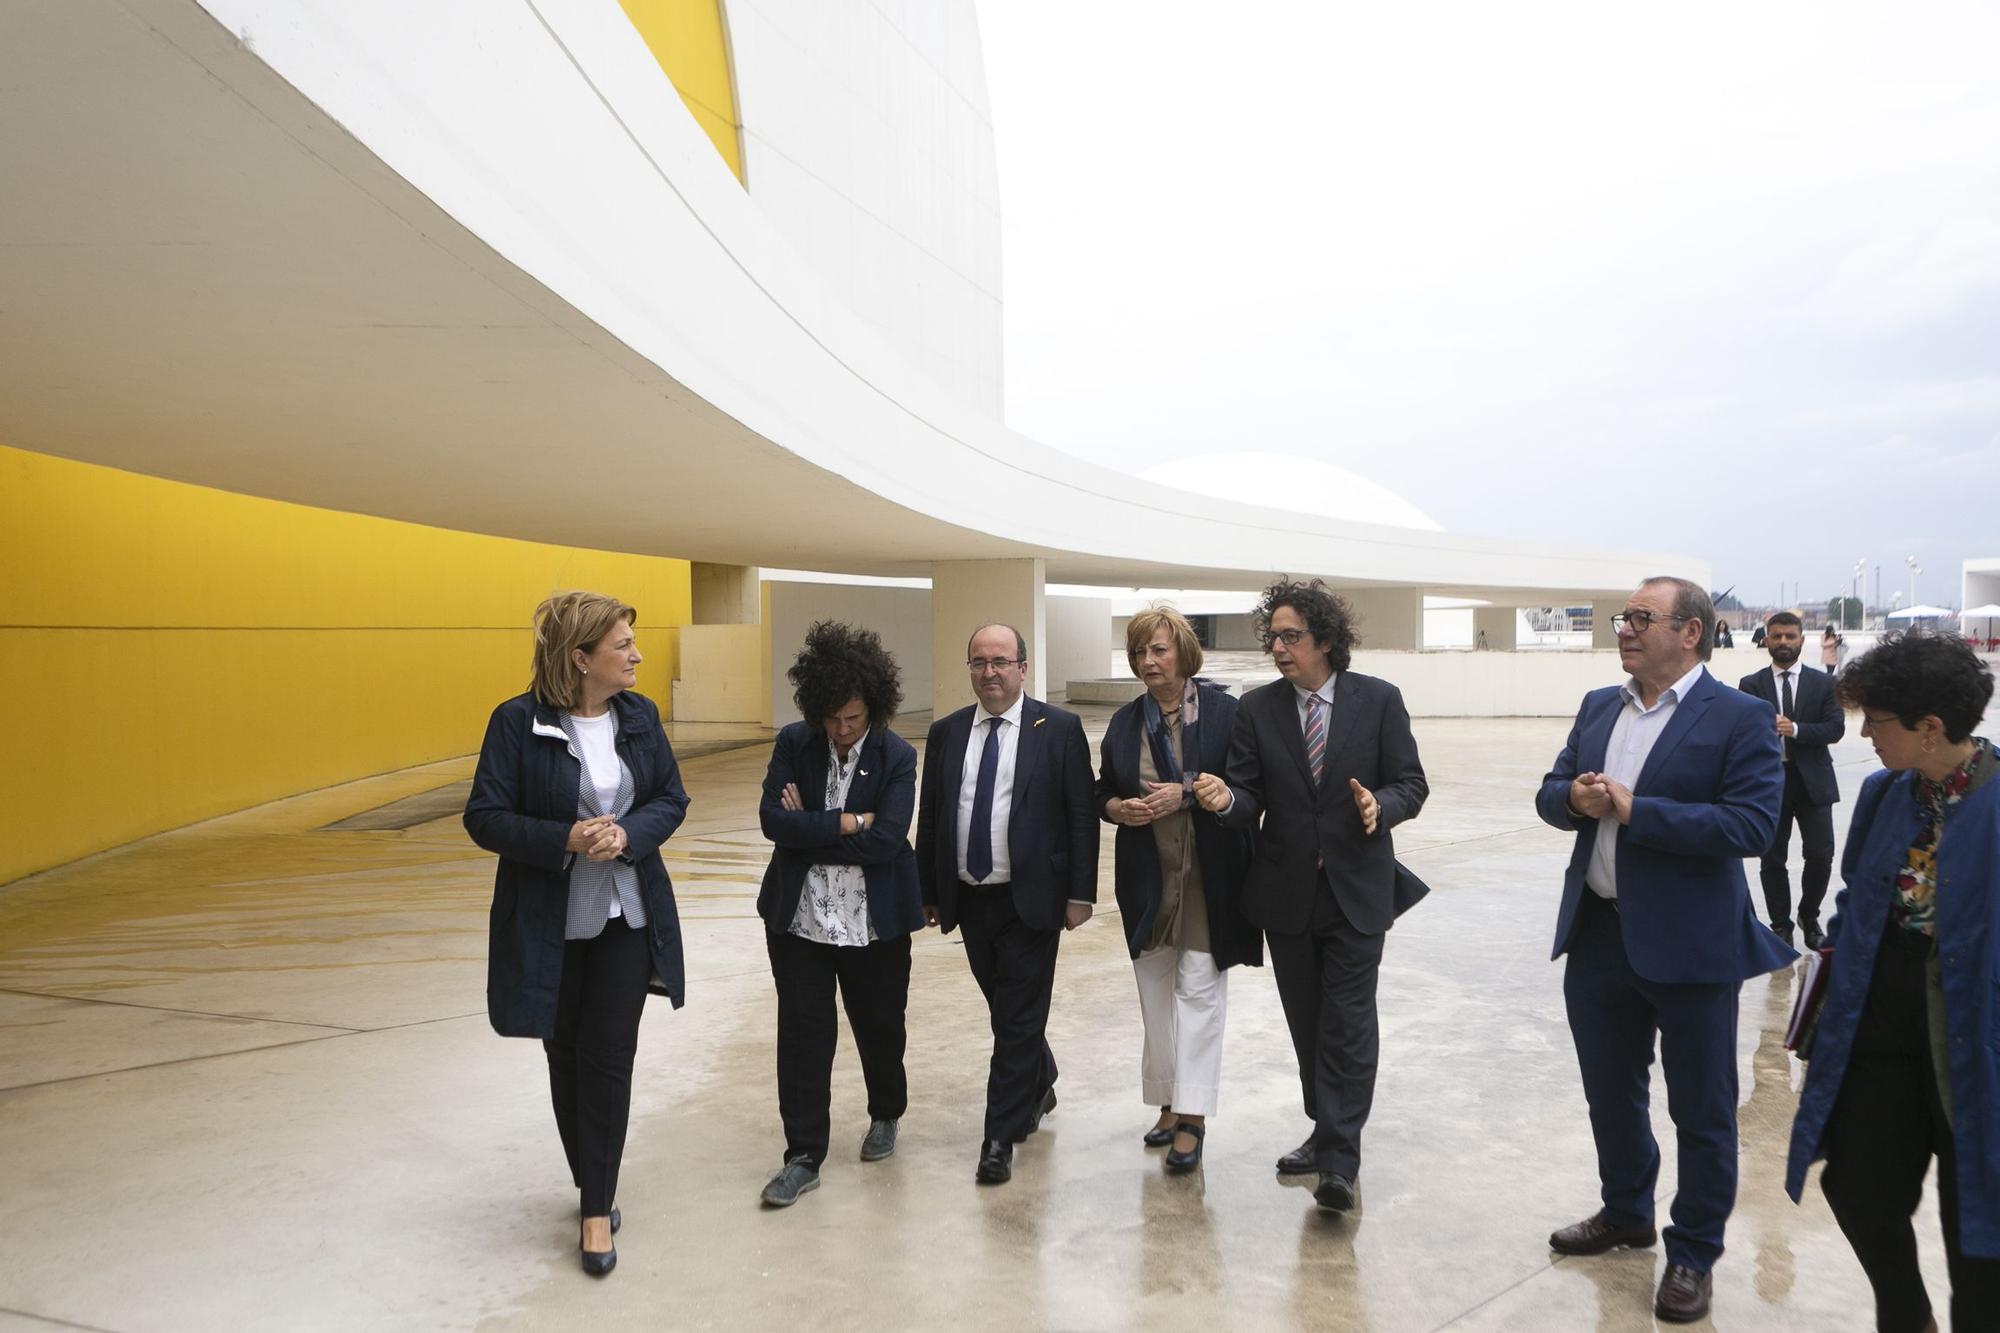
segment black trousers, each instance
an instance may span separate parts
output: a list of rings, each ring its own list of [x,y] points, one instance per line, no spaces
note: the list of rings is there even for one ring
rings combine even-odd
[[[614,1202],[629,1116],[631,1081],[638,1029],[651,967],[646,929],[627,926],[622,917],[610,920],[595,939],[566,941],[556,1016],[556,1038],[545,1041],[554,1113],[574,1183],[581,1193],[581,1214],[586,1217],[607,1216]]]
[[[1784,932],[1794,925],[1788,865],[1792,827],[1796,820],[1803,844],[1804,862],[1798,906],[1797,924],[1818,929],[1820,910],[1830,881],[1834,850],[1834,825],[1832,807],[1812,803],[1794,762],[1785,763],[1785,784],[1780,816],[1771,842],[1761,858],[1760,877],[1771,928]]]
[[[844,1006],[863,1069],[870,1119],[900,1119],[907,1106],[907,1085],[903,1061],[906,1043],[905,1019],[911,964],[911,938],[906,935],[858,946],[838,946],[767,931],[767,946],[778,1003],[776,1062],[780,1113],[786,1135],[785,1162],[804,1154],[816,1169],[827,1156],[830,1131],[831,1072],[837,1046],[836,989]]]
[[[1386,935],[1361,933],[1347,920],[1321,870],[1316,886],[1313,913],[1303,934],[1266,931],[1275,980],[1297,1058],[1306,1115],[1315,1122],[1313,1142],[1320,1170],[1358,1177],[1361,1133],[1371,1109],[1379,1057],[1377,983]]]
[[[1888,1333],[1924,1329],[1933,1312],[1920,1272],[1912,1219],[1933,1154],[1937,1159],[1939,1205],[1951,1290],[1951,1326],[1955,1329],[2000,1329],[2000,1259],[1969,1257],[1960,1248],[1955,1150],[1931,1061],[1925,993],[1929,940],[1907,933],[1892,921],[1885,935],[1841,1089],[1822,1136],[1827,1160],[1821,1178],[1823,1193],[1875,1290],[1878,1328]]]
[[[1030,1134],[1036,1109],[1057,1078],[1056,1062],[1045,1038],[1061,930],[1038,930],[1023,922],[1014,908],[1011,885],[959,886],[959,918],[968,964],[988,1004],[993,1039],[984,1127],[985,1139],[1019,1143]]]

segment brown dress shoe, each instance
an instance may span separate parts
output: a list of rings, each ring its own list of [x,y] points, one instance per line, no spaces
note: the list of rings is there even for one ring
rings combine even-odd
[[[1590,1218],[1552,1233],[1549,1239],[1550,1248],[1559,1253],[1570,1255],[1598,1255],[1621,1247],[1642,1248],[1653,1246],[1657,1239],[1656,1229],[1650,1225],[1630,1226],[1611,1222],[1601,1211]]]
[[[1699,1272],[1684,1265],[1669,1263],[1659,1285],[1655,1305],[1655,1314],[1662,1322],[1687,1323],[1702,1319],[1709,1314],[1712,1291],[1712,1275],[1707,1272]]]

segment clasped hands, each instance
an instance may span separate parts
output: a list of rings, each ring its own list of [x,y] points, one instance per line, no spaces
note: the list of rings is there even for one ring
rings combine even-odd
[[[1599,772],[1587,772],[1577,776],[1570,785],[1568,801],[1572,812],[1585,818],[1600,819],[1609,814],[1621,824],[1630,824],[1633,796],[1629,787]]]
[[[865,830],[873,820],[872,812],[857,813],[842,811],[840,815],[840,832],[842,836],[850,836]],[[780,801],[783,809],[793,812],[801,812],[804,808],[797,784],[788,782],[781,792]]]
[[[585,854],[590,861],[607,861],[615,858],[625,851],[628,844],[626,832],[615,820],[614,816],[604,815],[576,822],[572,825],[566,844],[566,852]]]
[[[1141,826],[1172,813],[1180,807],[1180,784],[1149,782],[1147,795],[1139,798],[1112,799],[1106,809],[1113,821],[1130,826]],[[1226,782],[1215,773],[1202,773],[1196,777],[1193,786],[1194,795],[1201,809],[1218,814],[1231,804],[1232,794]],[[1349,778],[1349,788],[1365,833],[1371,835],[1378,829],[1381,805],[1374,794],[1355,779]]]

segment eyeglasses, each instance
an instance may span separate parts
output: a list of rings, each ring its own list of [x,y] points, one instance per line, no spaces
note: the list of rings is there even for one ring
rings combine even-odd
[[[1025,662],[1025,658],[1016,659],[1004,658],[974,658],[967,661],[966,665],[974,674],[984,674],[990,671],[1001,671],[1008,667],[1018,665]]]
[[[1657,620],[1666,620],[1677,626],[1692,618],[1680,615],[1659,616],[1645,610],[1616,613],[1610,617],[1610,623],[1615,633],[1644,634]]]
[[[1307,631],[1299,629],[1286,629],[1279,631],[1268,631],[1260,633],[1259,639],[1265,649],[1269,650],[1275,642],[1281,641],[1288,647],[1295,647],[1307,638]]]

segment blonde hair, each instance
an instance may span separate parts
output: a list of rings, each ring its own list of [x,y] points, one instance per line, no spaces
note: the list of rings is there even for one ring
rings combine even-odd
[[[1178,672],[1185,678],[1198,674],[1203,661],[1203,651],[1197,635],[1189,621],[1169,603],[1154,603],[1130,618],[1126,632],[1126,648],[1128,663],[1135,676],[1139,675],[1139,657],[1154,635],[1164,627],[1176,652]]]
[[[534,637],[531,690],[542,703],[563,710],[573,709],[583,700],[581,675],[570,658],[573,650],[594,651],[599,641],[621,621],[636,625],[637,609],[610,596],[586,591],[571,591],[554,594],[536,608],[533,619]]]

